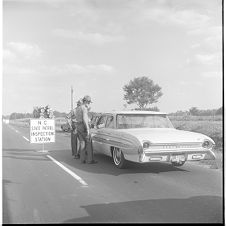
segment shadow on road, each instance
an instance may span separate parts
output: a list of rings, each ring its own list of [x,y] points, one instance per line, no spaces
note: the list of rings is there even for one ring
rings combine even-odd
[[[126,169],[118,169],[113,163],[111,157],[100,154],[95,154],[95,159],[99,162],[96,164],[81,164],[79,159],[74,159],[72,155],[70,150],[52,150],[46,153],[43,153],[38,152],[34,149],[3,149],[3,154],[2,158],[4,163],[4,158],[41,161],[51,161],[46,155],[46,154],[50,155],[58,161],[66,164],[72,166],[75,170],[78,169],[84,171],[90,172],[94,174],[106,174],[118,176],[124,174],[146,173],[150,173],[157,174],[162,172],[177,171],[188,171],[181,168],[175,167],[170,164],[166,163],[154,163],[148,164],[150,163],[141,164],[130,162],[128,162]]]
[[[107,174],[116,176],[124,174],[146,173],[152,173],[157,174],[162,172],[177,171],[183,171],[187,172],[188,171],[181,168],[179,168],[175,167],[170,164],[166,163],[154,163],[148,164],[150,163],[141,164],[130,162],[128,162],[128,165],[126,169],[120,169],[115,166],[112,161],[113,161],[111,157],[100,154],[95,154],[95,160],[99,161],[98,162],[97,164],[81,164],[79,159],[74,159],[72,155],[71,154],[70,150],[55,150],[51,152],[51,156],[57,160],[63,163],[63,162],[72,167],[76,170],[77,169],[84,171],[90,172],[94,174]]]
[[[223,201],[221,197],[217,196],[197,196],[186,199],[162,199],[142,200],[125,202],[104,204],[99,204],[84,206],[80,206],[85,209],[88,215],[88,216],[80,218],[68,219],[63,223],[90,222],[94,223],[103,222],[119,222],[136,223],[140,222],[159,223],[223,223]]]

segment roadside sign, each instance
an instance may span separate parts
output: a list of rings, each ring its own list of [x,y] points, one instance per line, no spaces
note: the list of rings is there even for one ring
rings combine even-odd
[[[30,143],[43,143],[41,144],[55,142],[55,120],[53,119],[48,119],[45,118],[41,119],[30,119]]]

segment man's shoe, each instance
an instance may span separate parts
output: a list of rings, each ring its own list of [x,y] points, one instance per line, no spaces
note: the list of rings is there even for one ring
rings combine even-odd
[[[80,164],[85,164],[87,162],[84,160],[80,162],[82,163]]]
[[[86,163],[90,164],[96,164],[98,162],[95,160],[93,160]]]
[[[75,155],[74,158],[75,159],[79,159],[81,157],[79,155]]]

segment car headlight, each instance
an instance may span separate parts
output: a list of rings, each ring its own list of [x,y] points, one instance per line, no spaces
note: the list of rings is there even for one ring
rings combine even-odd
[[[143,141],[143,149],[148,149],[150,147],[151,143],[150,141]]]
[[[214,144],[209,140],[204,140],[203,144],[202,142],[202,147],[208,149],[212,148]]]

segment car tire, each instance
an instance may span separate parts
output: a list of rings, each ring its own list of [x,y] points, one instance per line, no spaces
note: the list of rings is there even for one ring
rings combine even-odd
[[[180,166],[184,165],[185,161],[181,161],[183,162],[172,162],[172,165],[176,167],[180,167]]]
[[[122,150],[118,148],[114,148],[112,152],[112,156],[114,164],[116,165],[116,167],[121,169],[126,167],[127,163],[126,165],[127,162],[122,151],[120,151]]]

